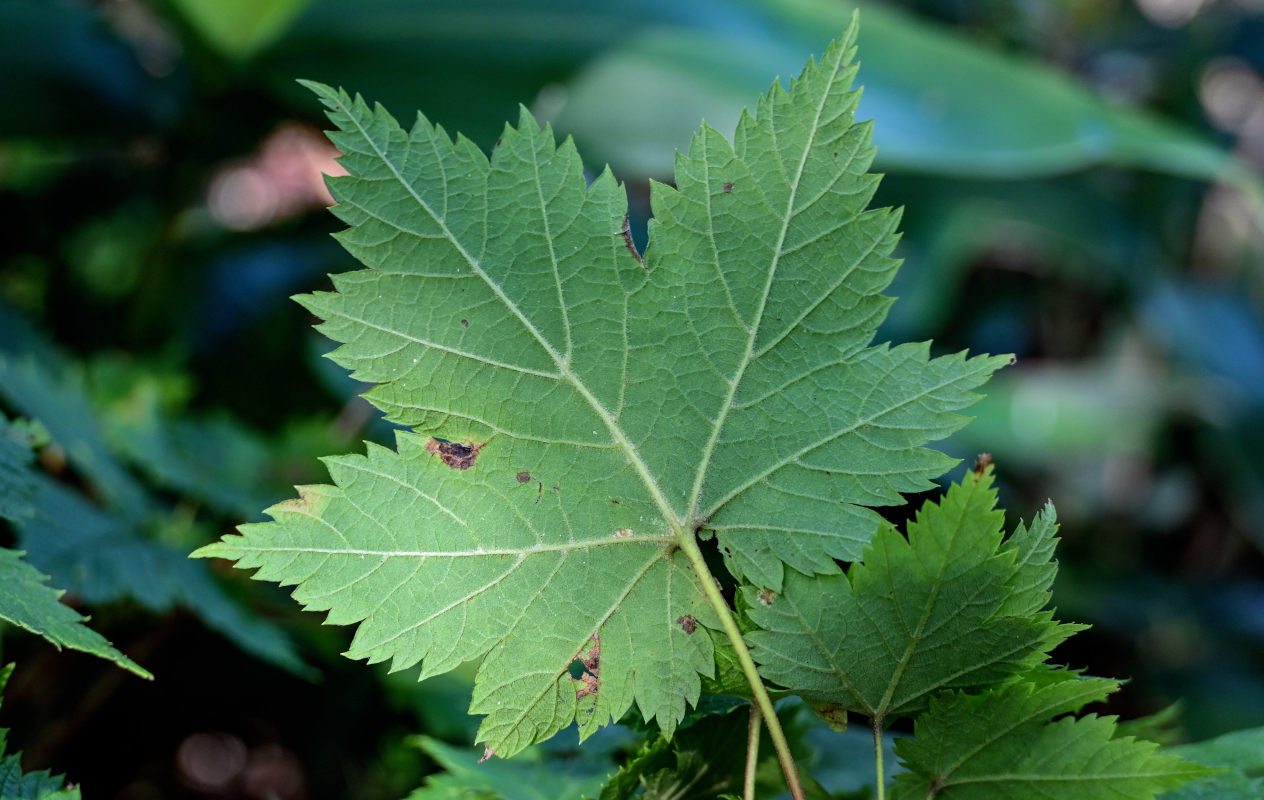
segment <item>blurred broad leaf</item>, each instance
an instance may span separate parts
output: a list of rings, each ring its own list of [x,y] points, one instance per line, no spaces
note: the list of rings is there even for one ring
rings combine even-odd
[[[89,605],[131,599],[158,613],[180,604],[248,652],[300,675],[311,675],[311,670],[297,654],[289,638],[276,625],[252,615],[222,591],[205,566],[188,561],[185,548],[151,538],[154,532],[171,528],[171,516],[147,487],[122,464],[107,441],[96,409],[87,395],[80,372],[36,331],[22,323],[11,310],[0,307],[0,322],[14,336],[0,342],[0,399],[42,424],[52,442],[102,502],[98,503],[42,473],[31,470],[16,482],[33,511],[13,518],[28,564],[52,577],[54,586],[73,592]],[[0,459],[12,448],[0,434]],[[0,487],[0,498],[7,498],[7,490]]]
[[[310,4],[311,0],[169,0],[172,4],[211,47],[230,59],[239,60],[247,58],[263,49],[284,33],[291,22]],[[354,15],[354,7],[347,7],[348,16]]]
[[[1170,752],[1188,760],[1209,766],[1226,768],[1222,773],[1205,777],[1162,795],[1160,800],[1258,800],[1264,796],[1264,727],[1229,733],[1207,741],[1171,748]]]
[[[30,437],[0,413],[0,518],[15,521],[31,516],[35,511],[32,500],[36,487],[35,479],[30,467],[33,458]]]
[[[1057,71],[1026,59],[997,52],[882,5],[862,4],[863,28],[859,41],[864,56],[859,79],[866,89],[859,114],[877,120],[874,134],[883,168],[968,176],[1017,177],[1063,172],[1103,162],[1142,167],[1200,179],[1242,178],[1241,169],[1227,152],[1184,129],[1148,114],[1109,103]],[[564,103],[554,120],[560,130],[571,133],[595,163],[608,162],[620,174],[661,177],[671,175],[671,152],[686,145],[693,125],[682,109],[701,110],[710,124],[727,128],[743,100],[771,74],[789,74],[803,51],[821,50],[828,32],[842,27],[855,5],[824,0],[745,0],[739,7],[762,10],[769,24],[763,29],[710,27],[691,22],[659,25],[634,35],[594,60],[568,85]]]
[[[34,502],[40,513],[18,525],[19,542],[31,564],[52,576],[54,584],[72,591],[89,605],[129,599],[158,614],[180,605],[197,615],[207,627],[216,630],[245,651],[296,674],[310,678],[313,670],[298,656],[289,637],[271,622],[248,611],[224,593],[204,566],[188,560],[187,549],[146,538],[137,528],[155,522],[106,512],[68,488],[40,476]]]

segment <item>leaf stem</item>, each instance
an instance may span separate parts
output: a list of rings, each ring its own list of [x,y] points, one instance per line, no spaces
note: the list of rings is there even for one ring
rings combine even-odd
[[[757,767],[761,728],[761,713],[757,704],[750,705],[746,763],[743,793],[743,800],[754,800]]]
[[[701,587],[709,603],[715,611],[732,646],[753,694],[755,706],[762,714],[793,800],[806,800],[798,772],[786,738],[772,703],[730,608],[724,599],[717,582],[706,563],[692,530],[678,529],[678,540],[680,547],[699,576]]]
[[[874,736],[875,762],[875,783],[876,789],[875,800],[884,800],[885,788],[884,750],[882,722],[875,717],[872,724],[872,728]]]

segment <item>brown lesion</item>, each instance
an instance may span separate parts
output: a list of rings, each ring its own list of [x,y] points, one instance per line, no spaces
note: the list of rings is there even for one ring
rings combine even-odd
[[[474,465],[480,451],[490,440],[476,445],[452,441],[430,436],[424,448],[433,455],[437,455],[445,465],[458,470],[466,470]]]
[[[624,239],[625,245],[628,250],[637,261],[643,265],[642,257],[636,248],[631,233],[629,216],[625,215],[619,235]]]
[[[594,633],[591,638],[592,644],[585,655],[579,655],[578,659],[584,668],[580,678],[571,680],[576,684],[576,699],[579,700],[585,697],[597,695],[599,690],[600,660],[600,642],[598,633]]]
[[[993,462],[993,456],[989,453],[985,452],[979,454],[976,459],[973,466],[973,472],[977,475],[983,475]]]
[[[688,635],[692,635],[697,629],[698,625],[695,617],[690,614],[686,614],[677,619],[676,623],[680,625],[683,631]]]

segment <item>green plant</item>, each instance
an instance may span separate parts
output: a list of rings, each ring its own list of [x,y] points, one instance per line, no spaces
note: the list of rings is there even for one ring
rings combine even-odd
[[[958,429],[975,390],[1008,356],[929,356],[929,345],[869,346],[890,302],[880,294],[894,276],[897,212],[865,209],[876,187],[867,125],[853,124],[853,27],[785,91],[777,84],[740,123],[732,144],[705,125],[676,164],[676,187],[655,184],[649,247],[642,259],[626,227],[626,198],[608,169],[587,185],[577,153],[523,111],[517,128],[507,127],[491,159],[422,118],[406,132],[384,110],[319,84],[307,84],[327,105],[348,176],[331,179],[345,246],[367,269],[334,277],[335,291],[300,298],[341,346],[331,357],[374,386],[365,396],[402,426],[396,448],[327,459],[334,485],[301,487],[300,497],[270,508],[271,522],[248,525],[194,555],[230,558],[262,579],[295,586],[294,598],[332,623],[359,625],[349,656],[435,675],[472,659],[480,662],[470,710],[485,717],[478,733],[487,757],[512,755],[574,723],[582,740],[635,708],[657,731],[603,791],[602,797],[755,794],[760,777],[760,725],[765,726],[792,797],[824,792],[800,773],[773,695],[797,695],[834,726],[859,713],[873,729],[876,796],[886,795],[884,734],[894,719],[912,718],[915,736],[895,745],[906,771],[894,780],[893,797],[1151,797],[1211,772],[1116,731],[1113,718],[1071,716],[1118,685],[1046,664],[1051,649],[1077,630],[1045,610],[1055,569],[1052,507],[1004,539],[987,466],[980,466],[900,533],[871,510],[931,486],[954,462],[924,445]],[[722,739],[745,754],[738,783],[710,765],[724,758],[707,744]],[[749,736],[730,744],[733,725],[708,721],[749,707]],[[416,796],[454,796],[449,782]]]

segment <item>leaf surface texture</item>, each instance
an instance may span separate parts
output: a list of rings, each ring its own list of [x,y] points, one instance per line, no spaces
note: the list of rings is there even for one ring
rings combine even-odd
[[[386,111],[328,87],[309,84],[327,107],[348,176],[330,179],[338,216],[349,225],[339,239],[366,268],[334,277],[334,290],[300,298],[340,347],[330,357],[373,386],[365,396],[403,426],[395,448],[327,459],[333,484],[301,488],[301,497],[271,508],[272,522],[251,525],[198,553],[230,558],[267,580],[296,585],[295,598],[336,624],[359,624],[349,655],[435,675],[471,658],[481,660],[470,711],[486,715],[478,738],[506,756],[577,721],[584,736],[636,704],[669,735],[715,666],[708,628],[719,624],[702,593],[703,580],[677,548],[698,530],[716,536],[734,576],[779,591],[788,566],[805,573],[836,573],[835,558],[856,559],[881,523],[870,507],[901,502],[901,492],[923,490],[953,462],[923,445],[957,430],[977,388],[1006,357],[929,356],[927,345],[869,346],[890,301],[880,295],[895,271],[896,212],[866,209],[878,179],[868,173],[870,127],[855,124],[851,33],[835,43],[787,89],[776,84],[741,121],[731,142],[705,125],[677,161],[676,186],[654,185],[649,245],[642,261],[625,232],[627,196],[607,169],[588,183],[577,151],[523,113],[487,158],[463,137],[452,138],[421,116],[405,131]]]

